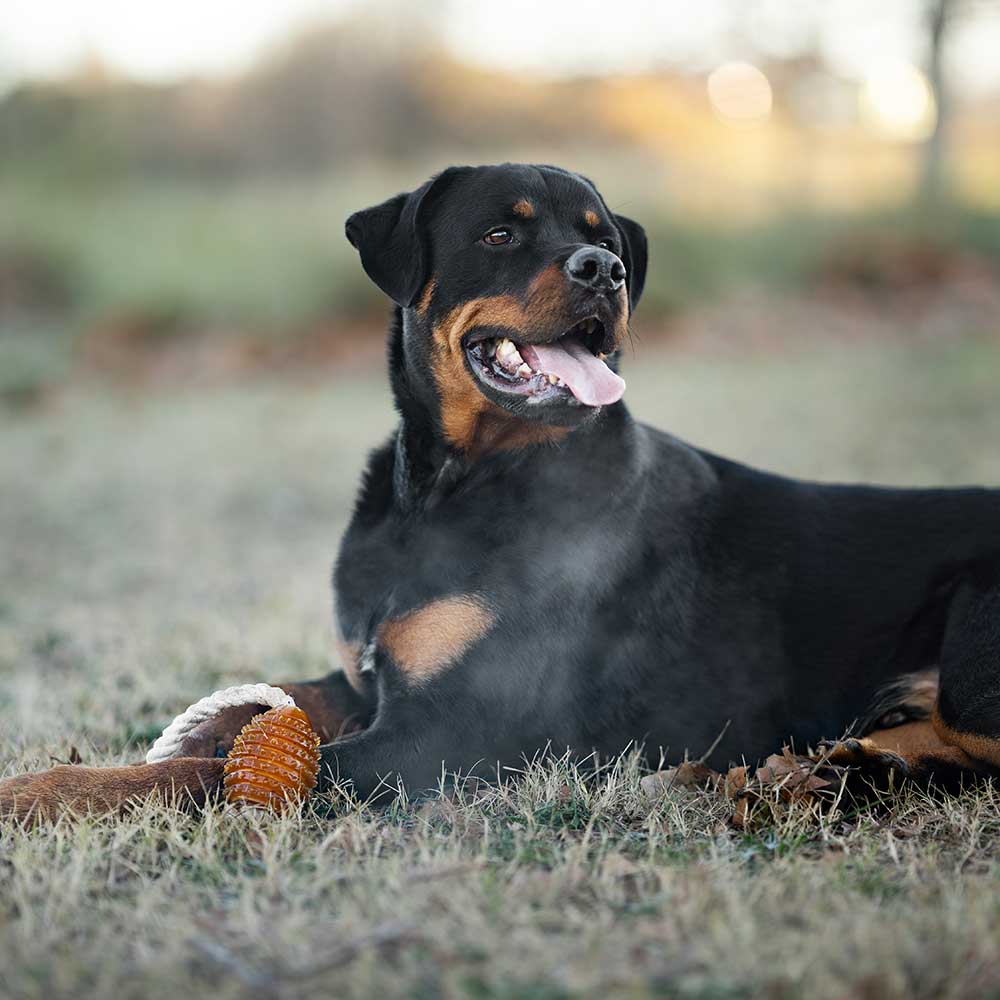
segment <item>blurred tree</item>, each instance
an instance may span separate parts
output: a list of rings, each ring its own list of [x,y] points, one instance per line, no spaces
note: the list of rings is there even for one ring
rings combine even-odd
[[[945,44],[949,28],[956,11],[956,0],[927,0],[925,15],[928,33],[927,76],[935,97],[937,113],[933,131],[924,146],[921,187],[921,196],[931,203],[940,201],[946,193],[946,145],[951,113],[951,98],[944,69]]]

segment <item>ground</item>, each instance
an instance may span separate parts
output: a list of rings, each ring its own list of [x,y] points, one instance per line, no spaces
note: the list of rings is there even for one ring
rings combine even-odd
[[[729,803],[705,792],[677,788],[648,796],[635,761],[627,759],[587,782],[561,764],[529,767],[521,784],[461,799],[406,803],[378,813],[321,797],[301,816],[273,820],[211,812],[195,818],[150,805],[125,819],[80,821],[31,831],[0,827],[0,995],[15,997],[299,996],[320,991],[345,996],[560,998],[573,996],[1000,997],[1000,789],[985,783],[951,799],[910,789],[871,805],[841,808],[819,818],[795,808],[744,832],[731,828]],[[5,560],[0,595],[0,773],[11,774],[79,756],[90,765],[136,760],[175,712],[216,687],[244,681],[309,678],[331,664],[329,572],[366,451],[391,425],[391,411],[381,371],[351,371],[190,387],[80,382],[2,418],[0,532]],[[944,344],[891,342],[825,348],[809,340],[760,353],[702,355],[642,346],[625,362],[629,399],[636,414],[706,447],[773,469],[811,477],[905,483],[1000,483],[1000,408],[995,400],[1000,341],[974,338]]]

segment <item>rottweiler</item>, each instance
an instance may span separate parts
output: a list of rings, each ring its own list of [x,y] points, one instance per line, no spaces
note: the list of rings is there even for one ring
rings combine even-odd
[[[653,763],[709,751],[709,764],[759,759],[789,741],[804,748],[833,737],[830,753],[845,763],[890,765],[914,777],[1000,771],[1000,490],[884,488],[799,481],[748,468],[632,419],[617,366],[647,274],[647,240],[641,225],[611,210],[589,179],[553,166],[508,165],[448,168],[417,189],[351,215],[345,230],[371,280],[395,303],[388,338],[389,375],[399,420],[388,441],[371,454],[333,575],[343,669],[313,684],[286,685],[323,733],[323,779],[344,781],[363,799],[388,791],[428,789],[450,771],[493,778],[546,750],[602,759],[640,745]],[[189,736],[185,761],[88,775],[87,799],[118,800],[166,783],[212,788],[231,740],[255,707],[228,712]],[[81,768],[14,781],[44,804],[81,782]]]

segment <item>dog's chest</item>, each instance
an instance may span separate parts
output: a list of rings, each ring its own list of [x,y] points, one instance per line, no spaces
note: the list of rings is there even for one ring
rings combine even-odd
[[[423,683],[456,664],[470,648],[486,638],[498,623],[500,595],[477,534],[460,523],[448,527],[436,522],[405,525],[403,530],[391,524],[363,532],[351,533],[345,538],[334,582],[342,659],[350,677],[362,684],[387,663],[411,683]]]

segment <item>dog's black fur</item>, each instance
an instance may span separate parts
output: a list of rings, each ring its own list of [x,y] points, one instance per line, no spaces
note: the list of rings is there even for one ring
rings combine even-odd
[[[843,734],[893,681],[929,667],[941,670],[940,730],[974,734],[988,764],[1000,731],[1000,491],[983,489],[895,489],[802,482],[760,472],[705,452],[632,419],[623,403],[582,407],[563,389],[526,402],[477,369],[476,342],[505,335],[519,344],[550,342],[587,314],[602,320],[592,347],[616,356],[630,311],[640,300],[646,265],[646,239],[638,224],[610,212],[589,180],[554,167],[505,166],[449,169],[420,189],[350,217],[346,230],[371,278],[397,302],[389,340],[390,377],[401,421],[389,441],[372,455],[335,570],[337,623],[351,657],[352,690],[341,676],[330,681],[371,724],[323,749],[326,765],[367,796],[385,779],[417,789],[433,785],[444,769],[493,774],[545,748],[608,755],[640,743],[653,761],[704,753],[723,732],[710,760],[757,759],[790,740],[800,747]],[[475,605],[474,638],[428,650],[433,669],[409,670],[395,661],[384,628],[435,602],[470,595]],[[599,246],[624,262],[626,289],[579,287],[564,274],[565,260],[582,246]],[[528,309],[541,274],[549,275],[543,310]],[[440,640],[432,622],[414,640],[432,647]],[[513,322],[509,302],[526,304],[524,322]]]

